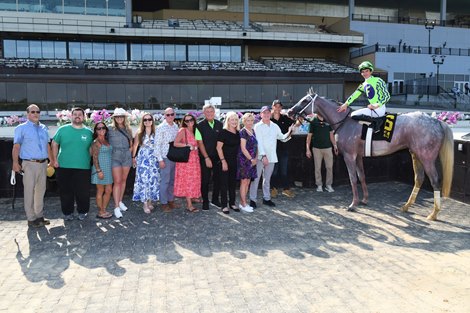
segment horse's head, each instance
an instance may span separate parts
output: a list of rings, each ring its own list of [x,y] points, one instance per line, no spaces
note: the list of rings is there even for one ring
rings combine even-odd
[[[315,112],[315,108],[314,103],[318,95],[316,94],[311,90],[309,90],[308,94],[305,96],[299,101],[291,108],[287,111],[288,116],[292,118],[296,118],[300,116],[305,116],[309,114],[313,114]]]

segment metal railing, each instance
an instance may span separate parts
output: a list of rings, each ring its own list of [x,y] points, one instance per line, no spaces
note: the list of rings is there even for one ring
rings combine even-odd
[[[423,54],[434,55],[442,55],[465,56],[470,56],[470,49],[458,48],[431,47],[425,46],[414,46],[406,45],[406,43],[397,45],[387,45],[376,43],[376,44],[355,50],[350,53],[350,58],[355,58],[366,55],[378,52],[393,53]]]
[[[388,23],[409,24],[420,25],[424,25],[429,19],[424,18],[420,18],[401,16],[383,16],[379,15],[357,14],[353,14],[352,19],[356,21],[362,21],[373,22]],[[437,26],[451,27],[466,28],[470,28],[470,22],[466,20],[453,19],[449,20],[434,20]]]

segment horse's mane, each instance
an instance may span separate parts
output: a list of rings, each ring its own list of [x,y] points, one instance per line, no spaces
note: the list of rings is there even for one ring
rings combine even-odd
[[[339,106],[343,104],[344,103],[339,102],[338,100],[330,99],[322,97],[320,97],[328,101],[335,103]],[[318,94],[314,91],[313,87],[310,87],[307,92],[308,95],[312,96],[316,94]]]

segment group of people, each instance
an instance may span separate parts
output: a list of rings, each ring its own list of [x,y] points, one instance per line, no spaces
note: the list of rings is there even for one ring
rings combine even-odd
[[[262,204],[272,207],[276,206],[271,198],[277,196],[279,191],[287,197],[293,197],[288,172],[289,142],[295,122],[282,112],[282,103],[276,99],[271,106],[263,106],[260,110],[261,120],[255,124],[255,114],[246,112],[240,119],[236,112],[228,112],[223,123],[216,119],[214,105],[206,104],[203,108],[204,119],[198,124],[195,115],[185,114],[179,127],[175,120],[175,112],[172,107],[164,110],[164,121],[156,128],[154,118],[149,112],[143,115],[135,137],[130,126],[127,112],[121,108],[115,108],[109,128],[104,121],[96,123],[92,130],[84,126],[85,112],[82,108],[72,108],[71,123],[60,127],[52,139],[51,146],[47,127],[39,121],[40,108],[32,103],[26,110],[28,120],[16,128],[12,153],[14,172],[24,172],[24,204],[29,226],[38,227],[51,223],[44,218],[43,202],[46,186],[46,174],[48,166],[52,166],[56,171],[61,207],[65,220],[73,220],[76,205],[77,219],[84,220],[90,211],[90,183],[96,185],[97,218],[121,217],[128,208],[123,202],[127,179],[132,166],[136,169],[132,200],[141,202],[145,213],[150,213],[154,208],[155,202],[159,201],[163,212],[170,212],[177,207],[175,197],[186,198],[186,210],[193,213],[200,210],[193,205],[200,202],[202,210],[209,210],[210,204],[228,214],[232,211],[252,212],[257,206],[258,186],[262,176]],[[333,151],[337,156],[338,150],[332,128],[318,113],[311,123],[306,140],[306,157],[314,159],[317,191],[333,192]],[[372,76],[373,66],[370,62],[363,62],[359,67],[365,81],[338,111],[343,111],[363,92],[368,98],[371,105],[359,112],[370,115],[383,115],[389,96],[383,88],[383,81]],[[171,142],[174,147],[190,147],[189,162],[172,162],[167,156]],[[322,184],[321,165],[324,160],[326,169],[326,182]],[[112,196],[114,204],[113,213],[106,211]],[[239,181],[239,205],[236,205],[236,182]],[[209,203],[209,188],[212,181],[211,199]],[[271,190],[271,176],[274,184]]]

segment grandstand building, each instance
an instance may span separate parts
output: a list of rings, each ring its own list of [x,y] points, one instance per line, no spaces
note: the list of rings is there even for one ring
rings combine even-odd
[[[470,80],[470,8],[464,0],[398,2],[381,4],[368,0],[273,0],[269,1],[219,0],[140,1],[110,0],[0,0],[0,104],[3,111],[23,111],[27,103],[36,103],[49,112],[78,105],[91,108],[120,107],[157,110],[170,105],[183,109],[199,109],[207,98],[222,96],[222,109],[252,109],[279,99],[287,105],[295,103],[311,86],[322,96],[342,101],[351,93],[361,80],[355,66],[366,58],[375,63],[379,74],[388,81],[396,101],[443,101],[465,105],[468,97],[465,87]],[[447,93],[456,85],[463,93],[458,99]]]

